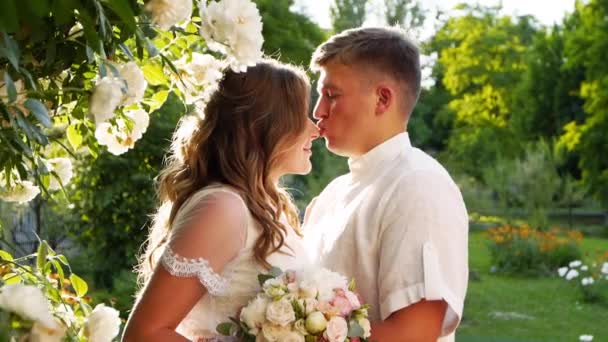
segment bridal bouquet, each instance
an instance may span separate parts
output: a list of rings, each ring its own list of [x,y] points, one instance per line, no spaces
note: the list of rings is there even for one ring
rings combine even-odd
[[[258,278],[263,289],[242,309],[238,318],[231,318],[231,322],[222,323],[217,326],[217,331],[224,336],[234,336],[240,341],[318,342],[367,341],[371,330],[367,310],[369,305],[363,305],[355,289],[354,282],[348,283],[344,276],[323,268],[314,268],[298,271],[288,271],[284,272],[277,268],[272,268],[269,274],[260,274]]]

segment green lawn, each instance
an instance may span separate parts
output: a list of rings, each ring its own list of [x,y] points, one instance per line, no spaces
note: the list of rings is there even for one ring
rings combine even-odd
[[[535,279],[511,277],[489,273],[491,265],[489,253],[482,232],[472,232],[470,236],[470,269],[478,275],[478,280],[470,279],[463,319],[457,334],[457,342],[502,342],[579,341],[578,337],[583,334],[594,335],[594,341],[608,341],[608,307],[592,304],[585,304],[580,302],[576,288],[560,278],[541,278]],[[608,251],[608,239],[587,238],[582,241],[583,252]]]

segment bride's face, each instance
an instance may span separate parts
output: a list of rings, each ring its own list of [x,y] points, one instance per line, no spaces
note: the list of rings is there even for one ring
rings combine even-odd
[[[284,145],[288,147],[279,156],[277,161],[276,172],[279,177],[288,174],[307,174],[311,171],[312,165],[310,159],[312,155],[312,141],[319,137],[319,131],[317,127],[311,119],[307,119],[304,131],[298,136]]]

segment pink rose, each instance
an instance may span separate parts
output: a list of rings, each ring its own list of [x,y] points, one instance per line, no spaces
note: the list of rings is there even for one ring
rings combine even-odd
[[[353,308],[349,299],[343,296],[336,296],[331,304],[338,309],[341,315],[346,316],[352,312]]]
[[[351,305],[353,310],[355,310],[361,307],[361,303],[357,295],[354,293],[350,291],[346,291],[345,294],[345,296],[349,301]]]

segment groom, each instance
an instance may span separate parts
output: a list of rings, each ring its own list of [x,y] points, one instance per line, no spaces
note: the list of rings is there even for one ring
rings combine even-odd
[[[312,69],[320,73],[318,102],[313,112],[328,149],[338,155],[348,157],[349,173],[332,181],[308,207],[303,228],[306,243],[312,257],[322,265],[355,279],[358,291],[371,307],[369,312],[372,323],[372,340],[381,342],[404,341],[453,341],[455,330],[461,319],[468,278],[468,215],[459,189],[448,173],[436,160],[411,145],[406,126],[420,93],[421,74],[418,49],[398,28],[354,28],[334,36],[317,48],[312,58]]]

